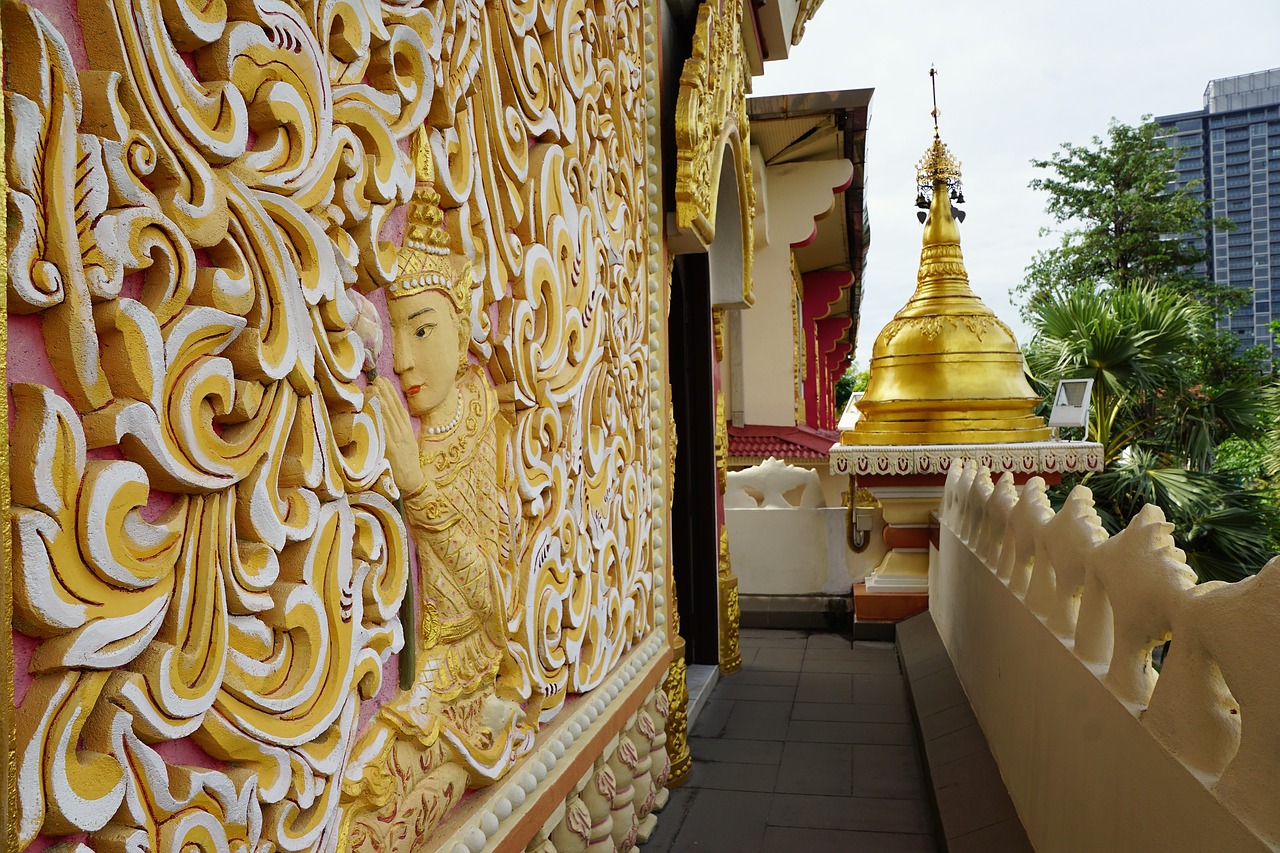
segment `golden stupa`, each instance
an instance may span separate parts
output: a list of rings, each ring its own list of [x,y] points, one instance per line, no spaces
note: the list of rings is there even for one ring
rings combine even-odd
[[[935,138],[918,167],[920,204],[928,203],[916,290],[909,301],[880,333],[874,345],[867,389],[857,406],[862,415],[851,430],[841,432],[842,445],[989,444],[1048,440],[1051,430],[1033,412],[1040,402],[1025,378],[1021,353],[1012,331],[970,289],[960,246],[959,226],[951,201],[963,202],[959,166],[938,135],[935,100]]]

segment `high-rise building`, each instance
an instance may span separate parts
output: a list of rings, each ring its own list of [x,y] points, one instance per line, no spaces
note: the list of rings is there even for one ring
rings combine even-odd
[[[1155,120],[1170,130],[1169,143],[1183,148],[1173,184],[1182,187],[1194,180],[1201,180],[1197,193],[1212,201],[1212,216],[1232,220],[1235,229],[1213,227],[1195,242],[1209,252],[1206,270],[1215,282],[1251,291],[1253,299],[1222,322],[1239,336],[1242,347],[1266,342],[1276,351],[1269,324],[1280,317],[1280,68],[1213,80],[1205,88],[1202,110],[1159,117]]]

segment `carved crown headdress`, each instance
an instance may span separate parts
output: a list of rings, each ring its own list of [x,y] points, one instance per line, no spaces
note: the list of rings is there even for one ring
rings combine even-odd
[[[448,235],[443,226],[444,218],[439,195],[434,188],[434,163],[427,132],[423,129],[416,133],[412,143],[416,174],[416,187],[409,203],[404,244],[398,254],[399,271],[396,280],[386,288],[388,299],[400,298],[431,290],[441,291],[449,297],[457,310],[464,313],[469,310],[472,284],[472,269],[469,261],[450,250]]]

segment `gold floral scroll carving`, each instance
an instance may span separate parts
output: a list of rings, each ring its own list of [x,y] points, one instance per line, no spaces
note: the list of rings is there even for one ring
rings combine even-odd
[[[742,666],[739,644],[740,610],[738,600],[738,579],[732,573],[727,525],[722,524],[720,528],[718,560],[719,615],[720,635],[720,664],[722,672],[726,674],[737,671]],[[715,456],[719,492],[722,498],[726,488],[729,450],[725,406],[725,396],[722,388],[716,391],[716,415]]]
[[[681,622],[674,573],[669,584],[670,633],[673,652],[673,658],[663,685],[670,712],[666,722],[671,768],[669,785],[676,788],[686,782],[692,767],[692,757],[688,741],[688,727],[687,710],[688,700],[687,681],[686,644],[681,634]],[[666,421],[668,459],[669,469],[674,476],[674,464],[678,445],[674,417],[669,417]],[[667,398],[672,399],[669,385]]]
[[[752,272],[753,265],[755,193],[752,178],[749,124],[746,113],[747,69],[742,44],[743,0],[705,0],[699,8],[691,56],[686,60],[681,74],[675,120],[677,171],[675,194],[677,223],[681,229],[692,229],[704,246],[715,239],[717,199],[722,168],[730,162],[735,174],[741,217],[745,303],[754,303]]]
[[[741,667],[742,661],[739,642],[740,614],[738,587],[738,578],[732,573],[727,526],[721,526],[719,541],[719,560],[718,573],[720,642],[719,647],[721,671],[726,675],[735,672]]]
[[[566,694],[593,689],[656,623],[653,491],[661,486],[661,420],[650,417],[662,365],[651,333],[654,311],[645,104],[652,101],[641,0],[604,3],[441,2],[196,4],[187,0],[87,0],[80,5],[90,67],[77,70],[66,40],[48,18],[16,1],[4,5],[9,150],[9,313],[31,315],[44,346],[37,369],[10,388],[24,431],[11,472],[15,625],[32,647],[32,675],[19,710],[19,842],[80,831],[141,847],[175,849],[204,832],[217,848],[331,849],[344,843],[340,785],[388,663],[409,630],[424,652],[455,650],[441,665],[461,686],[420,730],[491,732],[491,691],[467,688],[503,676],[504,702],[525,704],[531,727],[557,713]],[[500,563],[500,608],[472,602],[507,649],[474,648],[471,616],[419,602],[417,626],[399,624],[408,568],[407,536],[385,451],[390,408],[367,390],[357,297],[397,282],[400,261],[382,229],[415,188],[408,136],[426,126],[448,252],[471,263],[474,282],[455,309],[469,366],[456,384],[460,423],[475,436],[423,464],[441,476],[440,498],[405,490],[407,514],[424,519],[417,546],[440,547],[445,569]],[[438,737],[417,754],[460,786],[485,776]],[[468,500],[482,505],[460,537],[443,528]],[[404,793],[408,776],[370,777],[390,798]],[[510,483],[512,494],[490,504],[478,480]],[[485,765],[491,776],[510,764],[509,755]]]
[[[802,39],[807,25],[816,13],[822,4],[823,0],[800,0],[797,10],[791,36],[791,45],[798,45]]]
[[[384,284],[394,276],[394,249],[378,239],[383,221],[412,189],[412,168],[399,142],[425,118],[433,94],[427,73],[436,24],[421,10],[336,4],[203,5],[152,0],[112,0],[80,6],[90,69],[76,69],[67,42],[46,16],[16,1],[3,6],[9,134],[8,311],[33,316],[39,336],[9,386],[23,430],[15,432],[11,476],[15,628],[30,641],[30,676],[18,712],[18,845],[43,835],[88,832],[96,842],[140,849],[313,849],[331,844],[337,827],[339,778],[364,703],[379,692],[384,664],[403,641],[397,611],[406,583],[406,539],[384,457],[381,414],[361,385],[362,351],[351,328],[356,312],[348,287]]]
[[[644,25],[641,1],[527,4],[501,0],[480,6],[460,3],[446,25],[447,67],[457,69],[456,103],[427,122],[439,170],[436,181],[453,249],[474,262],[471,350],[485,362],[510,425],[510,456],[521,511],[511,517],[513,560],[521,569],[519,606],[507,628],[517,637],[526,689],[547,696],[543,716],[555,714],[567,693],[587,691],[600,684],[632,644],[653,629],[653,567],[650,562],[650,376],[652,371],[646,250],[647,242]],[[457,57],[461,43],[480,46]]]
[[[17,746],[14,739],[15,683],[13,635],[7,626],[12,625],[13,606],[11,561],[6,555],[0,574],[0,627],[0,658],[0,755],[4,756],[0,777],[4,782],[4,789],[0,794],[0,829],[8,840],[0,849],[9,853],[15,849],[18,842],[18,820],[15,778]],[[0,441],[0,519],[9,520],[11,507],[10,494],[10,441],[7,433]],[[8,324],[7,319],[0,327],[0,377],[7,388]],[[12,554],[12,524],[0,522],[0,555]],[[7,241],[0,242],[0,280],[7,282]],[[9,423],[9,401],[7,394],[0,396],[0,418]],[[0,157],[0,186],[7,186],[7,160]],[[0,136],[6,132],[7,116],[0,110]],[[3,67],[3,48],[0,40],[0,67]]]

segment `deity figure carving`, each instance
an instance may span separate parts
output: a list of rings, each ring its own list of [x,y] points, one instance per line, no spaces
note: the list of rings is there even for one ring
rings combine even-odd
[[[533,706],[527,719],[521,703],[529,693],[528,680],[508,640],[508,624],[517,606],[509,521],[515,497],[502,489],[508,423],[499,411],[496,392],[486,375],[467,360],[472,280],[470,263],[450,251],[438,199],[432,185],[433,167],[423,133],[416,142],[418,177],[396,281],[386,291],[393,348],[393,363],[408,409],[390,381],[380,376],[370,382],[386,421],[386,450],[407,528],[416,546],[418,569],[416,626],[404,625],[418,652],[411,685],[383,706],[358,745],[345,788],[348,796],[348,842],[352,849],[410,849],[436,826],[469,787],[482,786],[502,777],[518,757],[531,750],[539,709]],[[411,415],[421,424],[415,436]]]

